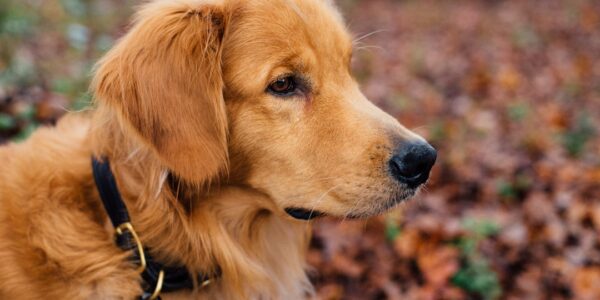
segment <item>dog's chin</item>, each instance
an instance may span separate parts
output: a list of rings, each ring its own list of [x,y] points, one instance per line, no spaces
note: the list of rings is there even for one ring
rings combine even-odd
[[[292,217],[299,220],[311,220],[319,217],[330,216],[348,219],[363,219],[379,215],[393,208],[399,204],[410,200],[417,193],[418,189],[409,189],[399,193],[395,194],[382,204],[374,207],[368,211],[351,211],[341,217],[336,214],[318,210],[301,208],[297,207],[285,209],[286,213]]]

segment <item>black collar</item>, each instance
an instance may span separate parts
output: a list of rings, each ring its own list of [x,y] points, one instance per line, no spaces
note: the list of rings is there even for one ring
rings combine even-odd
[[[104,207],[112,223],[116,230],[116,243],[122,249],[128,251],[133,251],[132,259],[140,264],[140,271],[144,282],[142,287],[145,292],[139,299],[159,299],[160,292],[169,292],[184,289],[192,289],[196,286],[195,277],[199,283],[197,286],[202,287],[210,283],[210,277],[200,274],[196,276],[191,275],[184,266],[165,266],[153,259],[148,252],[142,245],[132,225],[126,206],[121,197],[107,158],[99,160],[92,156],[92,164],[94,179]]]

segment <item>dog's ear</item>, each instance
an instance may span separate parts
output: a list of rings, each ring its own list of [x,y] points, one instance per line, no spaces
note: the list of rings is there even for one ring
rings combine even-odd
[[[132,28],[106,56],[97,64],[92,90],[98,103],[117,111],[120,122],[128,126],[148,145],[155,150],[163,164],[182,179],[200,183],[226,171],[228,166],[227,141],[227,119],[223,93],[221,62],[222,43],[228,20],[227,8],[217,5],[195,4],[185,4],[180,1],[158,1],[148,5],[140,11]]]

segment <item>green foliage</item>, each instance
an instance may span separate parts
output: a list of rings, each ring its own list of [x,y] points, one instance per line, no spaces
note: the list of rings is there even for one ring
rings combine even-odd
[[[494,235],[498,233],[500,229],[498,224],[488,220],[484,220],[468,218],[463,222],[463,226],[467,231],[471,233],[471,237],[472,236],[478,240]]]
[[[20,141],[25,139],[40,125],[36,120],[36,110],[33,105],[29,105],[24,107],[24,109],[15,116],[4,113],[0,113],[0,131],[5,130],[14,130],[20,127],[21,125],[21,129],[18,133],[13,139],[15,141]]]
[[[34,33],[34,29],[38,24],[38,18],[32,11],[27,9],[24,5],[16,3],[12,1],[0,0],[0,85],[5,86],[12,84],[21,84],[25,82],[31,83],[33,80],[26,81],[35,74],[32,67],[32,63],[28,59],[22,55],[16,55],[21,41],[28,38]]]
[[[448,135],[447,132],[446,126],[448,126],[442,121],[438,120],[433,123],[430,127],[430,140],[432,143],[436,143],[442,141]]]
[[[24,124],[24,125],[20,132],[15,136],[13,140],[18,142],[24,140],[32,134],[39,126],[39,124],[36,119],[36,108],[32,105],[27,105],[16,117],[19,123]]]
[[[497,182],[497,191],[498,195],[502,197],[502,198],[509,199],[515,198],[517,195],[517,191],[514,185],[510,182],[503,180],[501,180]]]
[[[565,132],[562,136],[562,142],[563,146],[571,157],[578,157],[582,154],[585,149],[586,144],[593,138],[596,132],[594,126],[591,121],[588,115],[584,114],[578,117],[576,122],[574,126],[569,130]]]
[[[10,129],[16,126],[16,122],[15,118],[10,115],[2,113],[0,113],[0,130],[5,130]]]
[[[582,87],[580,83],[579,82],[574,80],[569,80],[571,81],[567,81],[563,84],[559,99],[563,100],[564,101],[571,101],[576,100],[576,98],[580,95],[582,91]]]
[[[463,268],[456,273],[452,280],[453,284],[473,293],[480,295],[484,299],[489,299],[487,300],[498,299],[501,295],[501,288],[496,274],[489,266],[486,260],[482,258],[469,258],[468,261]]]
[[[496,273],[490,266],[487,260],[479,251],[479,245],[481,241],[489,237],[498,233],[499,229],[498,225],[492,222],[485,220],[468,219],[464,221],[463,226],[467,231],[467,235],[457,240],[456,245],[461,253],[461,258],[463,263],[461,269],[452,277],[452,283],[470,293],[475,294],[486,300],[491,300],[498,299],[502,293],[501,287]]]
[[[414,105],[414,101],[410,101],[412,100],[407,96],[400,92],[395,92],[391,97],[391,104],[393,104],[397,109],[402,110],[412,109]]]
[[[521,26],[514,29],[512,37],[514,44],[518,47],[524,49],[528,49],[536,47],[540,45],[540,38],[537,32],[532,27],[528,26]]]
[[[497,190],[498,195],[504,200],[512,200],[516,199],[520,195],[521,195],[531,187],[533,179],[528,176],[529,175],[521,174],[513,178],[509,181],[507,180],[501,179],[496,182]]]
[[[530,108],[527,103],[528,102],[520,102],[508,106],[507,109],[507,113],[509,117],[512,121],[521,121],[525,119],[530,113]]]
[[[8,37],[18,37],[31,34],[38,20],[35,14],[22,5],[18,5],[12,1],[0,0],[0,33],[3,38]]]
[[[393,241],[401,234],[401,230],[397,220],[394,218],[389,216],[386,218],[385,227],[385,235],[387,240],[389,241]]]
[[[92,94],[88,92],[84,94],[79,97],[72,103],[71,108],[76,111],[80,111],[90,107],[92,106],[92,98],[93,100]]]
[[[0,111],[8,113],[0,116],[0,141],[6,135],[8,139],[20,140],[25,138],[42,122],[57,116],[43,115],[44,120],[37,120],[36,106],[53,107],[64,106],[62,100],[67,99],[74,110],[81,110],[90,105],[91,97],[87,93],[93,65],[104,52],[112,45],[130,16],[133,3],[140,3],[136,0],[127,0],[116,3],[108,3],[103,0],[63,0],[49,1],[27,0],[0,0],[0,97],[15,98],[20,104],[0,103]],[[24,104],[27,110],[20,115],[9,116],[10,112],[21,112]],[[61,101],[56,103],[47,103],[53,101]]]
[[[30,122],[25,126],[13,140],[17,142],[22,141],[28,138],[39,126],[40,125],[36,122]]]

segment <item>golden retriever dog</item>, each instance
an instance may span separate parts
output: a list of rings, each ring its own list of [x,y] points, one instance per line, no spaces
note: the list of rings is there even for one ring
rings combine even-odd
[[[97,64],[91,89],[95,98],[94,111],[67,114],[55,127],[38,129],[27,141],[0,147],[0,299],[166,299],[304,299],[313,294],[304,257],[311,233],[307,220],[320,214],[343,218],[363,218],[378,214],[413,196],[427,180],[437,154],[429,144],[368,101],[351,75],[352,40],[331,0],[167,0],[150,2],[141,7],[128,33]],[[109,168],[130,218],[130,227],[116,228],[109,220],[91,162],[93,158]],[[193,283],[186,288],[165,291],[169,269],[164,269],[156,283],[145,279],[139,250],[163,266],[182,267]],[[115,239],[128,230],[128,241],[135,245],[131,251],[120,248]]]

